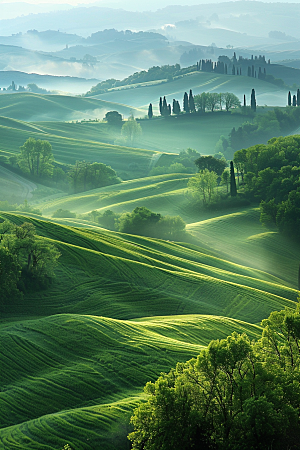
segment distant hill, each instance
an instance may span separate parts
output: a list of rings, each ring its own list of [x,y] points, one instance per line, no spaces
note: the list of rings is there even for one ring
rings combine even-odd
[[[26,87],[28,84],[33,83],[37,85],[42,88],[49,90],[55,90],[67,92],[78,93],[82,93],[91,86],[100,81],[96,79],[88,79],[76,77],[66,76],[62,76],[42,75],[35,73],[29,73],[18,71],[12,71],[6,70],[4,71],[0,71],[0,88],[6,88],[11,85],[12,81],[18,86],[22,86]]]

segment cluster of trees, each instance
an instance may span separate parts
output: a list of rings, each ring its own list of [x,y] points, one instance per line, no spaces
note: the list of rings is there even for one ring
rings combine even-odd
[[[213,450],[247,450],[251,449],[270,450],[285,450],[299,448],[300,434],[299,412],[300,408],[300,374],[299,370],[300,358],[300,316],[298,307],[296,312],[289,309],[279,312],[274,312],[262,322],[263,329],[261,338],[257,341],[251,341],[247,335],[234,333],[225,339],[211,341],[207,348],[201,351],[198,357],[185,363],[180,363],[167,374],[162,374],[154,383],[150,382],[144,388],[149,399],[136,409],[131,419],[134,430],[128,437],[132,443],[132,450],[186,450],[203,448]]]
[[[179,154],[167,159],[170,161],[169,165],[160,165],[160,159],[156,166],[150,171],[150,175],[158,175],[170,173],[195,173],[196,168],[195,167],[195,160],[201,156],[197,151],[191,148],[181,151]],[[163,164],[163,158],[162,161]]]
[[[185,223],[180,216],[162,216],[161,214],[155,213],[144,207],[137,207],[130,213],[124,213],[119,217],[117,227],[118,231],[131,234],[136,234],[154,237],[156,238],[173,239],[180,236],[180,235],[185,229]]]
[[[82,161],[77,161],[75,165],[62,167],[55,165],[54,158],[51,145],[48,141],[36,139],[29,137],[20,149],[20,153],[15,157],[9,158],[12,165],[16,164],[22,172],[29,175],[34,179],[40,181],[50,180],[63,187],[70,188],[75,192],[79,192],[121,182],[115,171],[111,167],[101,163],[93,163]],[[128,140],[132,142],[133,136],[130,126],[133,121],[127,121],[124,125],[124,134]],[[139,125],[134,120],[134,127]]]
[[[231,109],[236,108],[241,106],[241,102],[235,94],[227,92],[225,93],[208,93],[204,92],[194,96],[195,108],[196,106],[197,110],[204,113],[206,110],[210,110],[212,112],[217,109],[222,110],[224,106],[227,113]]]
[[[222,152],[228,158],[232,158],[234,151],[254,145],[258,142],[266,142],[274,136],[278,136],[292,132],[299,126],[300,112],[300,108],[275,108],[265,114],[256,114],[252,122],[247,121],[238,128],[233,127],[227,138],[225,136],[221,136],[219,142],[217,143],[216,150]]]
[[[44,238],[37,236],[34,224],[25,222],[20,227],[6,220],[0,223],[0,306],[3,310],[8,303],[15,299],[21,298],[24,291],[29,288],[36,288],[46,285],[53,273],[55,267],[60,254],[56,247],[50,242]]]
[[[182,68],[178,63],[174,65],[154,66],[148,69],[143,71],[137,72],[122,80],[113,79],[109,79],[102,82],[91,88],[92,89],[85,94],[87,96],[103,93],[112,88],[122,86],[147,82],[159,80],[163,80],[172,81],[174,77],[178,77],[191,72],[195,70],[195,67]]]
[[[235,94],[227,92],[225,93],[209,93],[203,92],[194,96],[191,89],[189,93],[185,92],[183,98],[182,111],[186,113],[194,113],[197,111],[204,114],[207,110],[214,112],[216,109],[221,110],[225,109],[228,113],[230,109],[241,107],[241,102]],[[181,114],[181,108],[178,100],[174,99],[172,105],[167,103],[166,96],[160,97],[159,104],[159,111],[162,116],[168,116],[172,114],[177,115]],[[153,117],[152,104],[150,104],[148,110],[148,116],[150,120]],[[255,99],[255,93],[253,89],[254,95]],[[255,109],[256,107],[256,101],[255,103]]]
[[[144,206],[137,207],[131,212],[120,214],[116,213],[111,210],[107,210],[103,213],[96,210],[82,216],[82,218],[96,222],[101,226],[108,229],[125,233],[147,236],[164,239],[174,239],[179,238],[185,229],[185,223],[180,216],[162,216],[161,214],[153,212]]]
[[[293,98],[290,91],[288,93],[288,106],[294,106],[292,107],[300,106],[300,89],[297,89],[297,91],[296,96],[294,93]]]
[[[272,223],[278,226],[279,230],[299,240],[300,210],[300,184],[299,180],[300,176],[300,136],[289,136],[287,137],[272,138],[267,145],[258,145],[237,151],[234,155],[234,163],[238,172],[241,176],[245,187],[245,192],[250,198],[261,201],[261,221],[264,223]]]

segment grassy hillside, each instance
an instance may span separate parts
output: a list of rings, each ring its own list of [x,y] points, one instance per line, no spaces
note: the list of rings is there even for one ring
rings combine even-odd
[[[29,137],[33,137],[37,139],[47,140],[51,143],[55,160],[60,163],[67,164],[73,164],[78,160],[84,160],[92,162],[101,162],[111,166],[122,175],[128,178],[147,175],[154,151],[108,144],[100,141],[99,137],[95,140],[89,134],[89,128],[80,124],[76,124],[76,133],[72,124],[67,124],[71,126],[66,133],[59,131],[57,135],[55,128],[49,129],[41,124],[33,124],[13,119],[2,117],[0,120],[1,144],[0,155],[9,156],[15,155],[19,153],[19,149]],[[132,169],[131,165],[133,162],[136,164]]]
[[[130,413],[141,399],[139,395],[142,387],[149,379],[154,380],[161,371],[167,371],[179,361],[183,361],[198,354],[203,345],[207,345],[212,333],[221,339],[234,330],[247,332],[253,339],[259,335],[259,327],[230,319],[210,316],[159,317],[137,321],[122,321],[100,317],[64,314],[36,320],[26,320],[19,323],[0,326],[3,338],[1,357],[1,365],[3,372],[0,419],[2,424],[1,437],[3,448],[18,449],[24,448],[49,450],[62,447],[63,443],[70,442],[73,448],[90,449],[103,449],[126,448],[126,433],[129,429],[128,421]],[[19,355],[19,364],[11,355]]]
[[[59,208],[66,209],[79,213],[85,213],[94,210],[104,211],[110,209],[117,213],[121,213],[125,211],[131,211],[137,206],[145,206],[158,212],[164,215],[181,215],[186,219],[188,219],[187,211],[184,215],[184,207],[186,204],[185,194],[188,178],[193,175],[181,174],[171,174],[143,178],[124,182],[121,184],[109,186],[79,194],[68,195],[52,200],[42,202],[38,204],[44,215],[50,215]]]
[[[161,371],[167,371],[178,362],[194,356],[213,338],[222,338],[235,331],[248,333],[251,338],[259,337],[260,329],[256,324],[273,310],[289,306],[294,307],[297,293],[277,264],[282,255],[271,251],[270,256],[278,258],[274,264],[275,269],[269,272],[233,262],[233,252],[244,239],[257,251],[255,239],[248,239],[249,231],[257,231],[256,212],[251,211],[223,216],[223,227],[218,229],[218,224],[222,219],[212,219],[190,225],[202,247],[111,232],[97,227],[73,227],[62,221],[58,223],[17,214],[1,213],[1,218],[7,218],[17,224],[30,221],[35,225],[39,234],[57,246],[61,256],[55,279],[48,290],[27,293],[24,300],[8,305],[0,318],[2,383],[0,397],[1,442],[4,450],[20,449],[59,450],[68,441],[75,449],[92,450],[126,450],[128,446],[126,435],[130,429],[128,422],[132,410],[142,399],[142,386],[149,380],[155,380]],[[218,243],[223,242],[222,233],[228,233],[228,242],[238,227],[241,231],[241,237],[226,258],[224,248],[217,254]],[[287,256],[298,252],[290,243],[285,249]],[[137,180],[133,190],[144,189],[142,180]],[[180,178],[171,178],[160,183],[181,183]],[[113,196],[132,195],[123,188],[123,193],[113,192]],[[262,243],[261,250],[267,253],[270,249]]]
[[[20,120],[32,122],[33,121],[61,121],[72,120],[93,119],[97,118],[102,119],[107,111],[117,110],[122,114],[126,116],[130,115],[132,108],[120,104],[116,105],[109,101],[105,101],[64,95],[46,95],[30,93],[14,93],[0,95],[0,115]]]
[[[192,89],[194,95],[203,92],[232,92],[238,96],[242,102],[244,93],[247,99],[247,104],[250,104],[250,98],[252,87],[256,92],[257,105],[262,106],[266,104],[270,106],[286,106],[287,98],[287,92],[267,82],[258,79],[245,76],[236,76],[202,72],[195,72],[170,82],[159,85],[156,83],[150,83],[145,87],[140,87],[137,85],[135,89],[122,88],[110,90],[112,91],[92,97],[103,100],[121,103],[125,105],[131,105],[137,108],[147,110],[149,103],[153,104],[155,113],[158,113],[158,104],[160,96],[166,96],[168,103],[172,103],[173,97],[182,103],[184,92]]]

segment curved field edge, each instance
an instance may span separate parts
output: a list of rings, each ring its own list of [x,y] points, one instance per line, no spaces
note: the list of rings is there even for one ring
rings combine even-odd
[[[2,338],[1,366],[5,376],[0,399],[1,440],[4,450],[22,448],[25,444],[27,449],[54,449],[69,441],[76,448],[89,449],[93,448],[126,449],[129,417],[133,408],[141,399],[142,386],[148,381],[156,379],[161,371],[169,371],[179,361],[184,361],[195,356],[213,338],[223,338],[234,331],[245,332],[252,338],[260,337],[261,327],[224,317],[194,315],[145,318],[137,321],[124,321],[100,317],[63,314],[35,320],[26,320],[11,324],[4,324],[0,327]]]
[[[107,231],[96,227],[92,229],[76,228],[14,214],[1,214],[18,224],[27,220],[32,222],[37,228],[38,233],[54,243],[62,254],[56,272],[55,282],[46,290],[26,295],[24,300],[7,306],[2,317],[16,316],[24,314],[41,316],[47,314],[66,313],[93,314],[122,319],[130,319],[147,316],[182,314],[199,314],[222,315],[253,323],[257,323],[268,315],[275,309],[281,309],[286,306],[293,307],[297,297],[297,291],[280,283],[280,279],[261,271],[219,258],[200,248],[189,249],[183,244]]]

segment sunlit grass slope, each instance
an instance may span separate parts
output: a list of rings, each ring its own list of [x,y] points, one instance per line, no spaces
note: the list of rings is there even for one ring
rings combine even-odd
[[[171,242],[115,233],[94,227],[94,229],[74,228],[28,217],[36,225],[39,233],[52,240],[62,253],[55,283],[48,290],[27,296],[26,300],[7,308],[6,314],[20,315],[25,313],[35,315],[54,314],[58,312],[102,315],[113,318],[128,319],[147,316],[177,314],[201,314],[224,315],[249,322],[256,323],[269,314],[272,310],[293,304],[297,297],[297,292],[293,289],[283,285],[279,276],[275,276],[221,259],[206,251]],[[7,217],[20,224],[25,219],[18,215],[3,213],[3,217]]]
[[[210,341],[210,335],[220,339],[234,331],[245,332],[252,338],[257,338],[260,333],[259,327],[228,318],[209,316],[157,317],[135,321],[126,321],[90,316],[64,314],[50,317],[0,325],[2,340],[0,361],[2,370],[2,389],[0,400],[1,441],[4,449],[45,449],[60,449],[67,441],[76,449],[127,449],[126,438],[130,413],[141,399],[139,395],[145,382],[156,378],[161,371],[167,371],[178,362],[193,357]]]
[[[49,201],[47,201],[38,204],[44,215],[50,215],[59,208],[66,209],[79,213],[85,213],[94,210],[98,210],[102,212],[108,209],[112,210],[117,213],[121,213],[125,211],[131,211],[137,206],[145,206],[154,211],[166,215],[176,215],[180,214],[183,218],[189,218],[185,211],[186,199],[185,194],[188,180],[191,175],[183,174],[171,174],[148,177],[127,181],[117,185],[110,186],[78,194],[69,195]]]
[[[300,249],[298,245],[279,233],[276,229],[270,229],[263,227],[259,221],[260,213],[258,208],[249,208],[234,213],[221,215],[210,219],[195,223],[187,224],[187,231],[194,236],[195,240],[210,249],[216,252],[221,257],[227,258],[240,264],[244,264],[267,272],[278,276],[291,286],[297,289],[299,261],[299,253]]]
[[[0,118],[0,124],[1,142],[0,155],[11,156],[18,154],[20,148],[29,137],[37,139],[47,140],[51,143],[55,160],[60,163],[69,164],[73,164],[78,160],[84,160],[92,162],[101,162],[111,166],[118,171],[125,172],[132,177],[144,175],[148,171],[154,151],[148,150],[140,149],[102,143],[99,139],[93,140],[89,137],[87,132],[81,134],[80,129],[81,124],[77,124],[77,134],[72,130],[66,135],[55,134],[55,129],[52,129],[50,133],[37,124],[32,124],[8,118]],[[134,162],[137,168],[131,170],[131,164]]]
[[[185,91],[193,90],[193,94],[198,94],[202,92],[232,92],[238,96],[242,102],[244,93],[247,99],[247,103],[250,104],[250,97],[252,88],[256,90],[257,105],[262,106],[265,104],[272,106],[286,106],[286,91],[264,81],[254,78],[246,76],[237,76],[200,72],[195,72],[167,83],[161,84],[155,84],[144,87],[137,87],[134,89],[126,89],[112,90],[102,94],[92,97],[108,101],[121,103],[125,105],[131,105],[137,108],[142,108],[147,112],[148,104],[152,103],[157,113],[158,103],[160,97],[166,96],[168,103],[172,103],[173,97],[181,102]]]
[[[120,104],[116,105],[109,101],[63,95],[47,95],[31,93],[15,93],[11,94],[0,95],[0,115],[30,122],[44,120],[49,121],[55,121],[78,120],[94,118],[102,118],[107,111],[118,110],[121,114],[130,115],[132,108]]]

